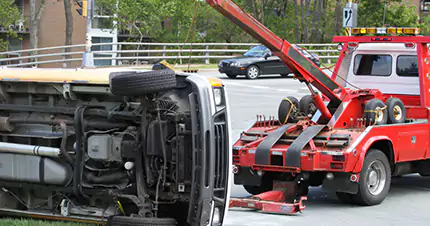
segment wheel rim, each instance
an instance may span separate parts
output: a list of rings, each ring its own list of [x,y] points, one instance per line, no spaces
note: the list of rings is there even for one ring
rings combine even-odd
[[[314,113],[317,109],[318,108],[314,105],[316,104],[310,103],[308,106],[308,114],[314,114]]]
[[[368,191],[373,195],[379,195],[383,190],[385,186],[386,180],[386,173],[385,168],[382,162],[378,161],[375,161],[370,164],[368,168],[367,187]]]
[[[396,105],[393,110],[394,116],[394,117],[396,120],[400,120],[402,117],[402,108],[401,110],[400,106]]]
[[[377,113],[376,112],[375,118],[376,116],[376,120],[377,122],[381,122],[383,119],[384,118],[384,114],[380,107],[378,107],[375,109]]]
[[[252,67],[250,68],[249,68],[248,72],[248,76],[252,78],[256,78],[258,75],[258,69],[256,67]]]

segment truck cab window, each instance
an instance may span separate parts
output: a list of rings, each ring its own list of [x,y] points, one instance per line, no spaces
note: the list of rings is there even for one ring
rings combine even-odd
[[[390,55],[384,55],[364,54],[358,54],[355,56],[354,67],[354,74],[356,75],[371,76],[391,76],[392,58]]]
[[[409,55],[402,55],[397,58],[396,72],[398,76],[413,77],[418,77],[418,58],[417,56]]]

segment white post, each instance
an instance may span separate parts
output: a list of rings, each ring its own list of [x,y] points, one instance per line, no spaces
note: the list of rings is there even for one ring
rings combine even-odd
[[[207,52],[206,50],[205,55],[207,58],[205,60],[205,64],[210,64],[209,53],[208,49],[209,51],[209,47],[210,46],[206,45],[206,48]]]

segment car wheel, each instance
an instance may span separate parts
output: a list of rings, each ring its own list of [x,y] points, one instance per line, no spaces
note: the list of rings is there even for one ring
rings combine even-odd
[[[374,98],[370,100],[369,100],[365,106],[365,112],[364,117],[366,121],[366,125],[370,126],[371,125],[382,125],[387,123],[388,118],[387,107],[380,99]]]
[[[246,71],[246,77],[249,79],[255,79],[259,77],[260,73],[260,69],[256,66],[254,65],[252,65],[248,67]]]
[[[365,157],[361,172],[360,173],[359,190],[357,194],[353,195],[354,201],[358,204],[368,206],[381,204],[380,203],[384,200],[388,194],[390,188],[391,180],[391,169],[390,164],[386,155],[382,151],[375,149],[370,149],[366,157]]]
[[[388,118],[387,123],[391,124],[404,123],[406,119],[406,111],[405,107],[403,103],[400,99],[390,97],[386,102],[388,114]]]
[[[304,114],[308,116],[311,115],[311,118],[317,110],[318,110],[313,100],[311,95],[305,95],[300,99],[299,106],[300,111],[304,113]]]
[[[282,100],[278,108],[278,120],[283,124],[287,122],[293,122],[297,111],[299,108],[299,102],[296,97],[288,96]],[[292,102],[293,106],[291,104]]]
[[[238,75],[232,74],[225,74],[231,79],[235,79],[237,76]]]

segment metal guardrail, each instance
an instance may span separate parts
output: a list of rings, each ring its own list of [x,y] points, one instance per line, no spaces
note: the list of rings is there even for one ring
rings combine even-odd
[[[83,44],[64,46],[57,46],[34,49],[30,49],[4,52],[0,52],[0,65],[5,65],[12,67],[21,67],[30,66],[37,67],[43,65],[43,67],[58,67],[58,63],[63,63],[63,67],[71,66],[69,64],[79,64],[83,66],[112,66],[135,65],[144,65],[156,60],[172,60],[179,64],[188,63],[210,64],[212,60],[218,60],[232,57],[243,54],[251,47],[260,43],[159,43],[147,43],[119,42],[117,43],[93,43],[89,45]],[[309,52],[318,54],[321,60],[325,63],[329,63],[338,58],[337,44],[326,44],[297,44]],[[211,63],[218,63],[213,61]]]

